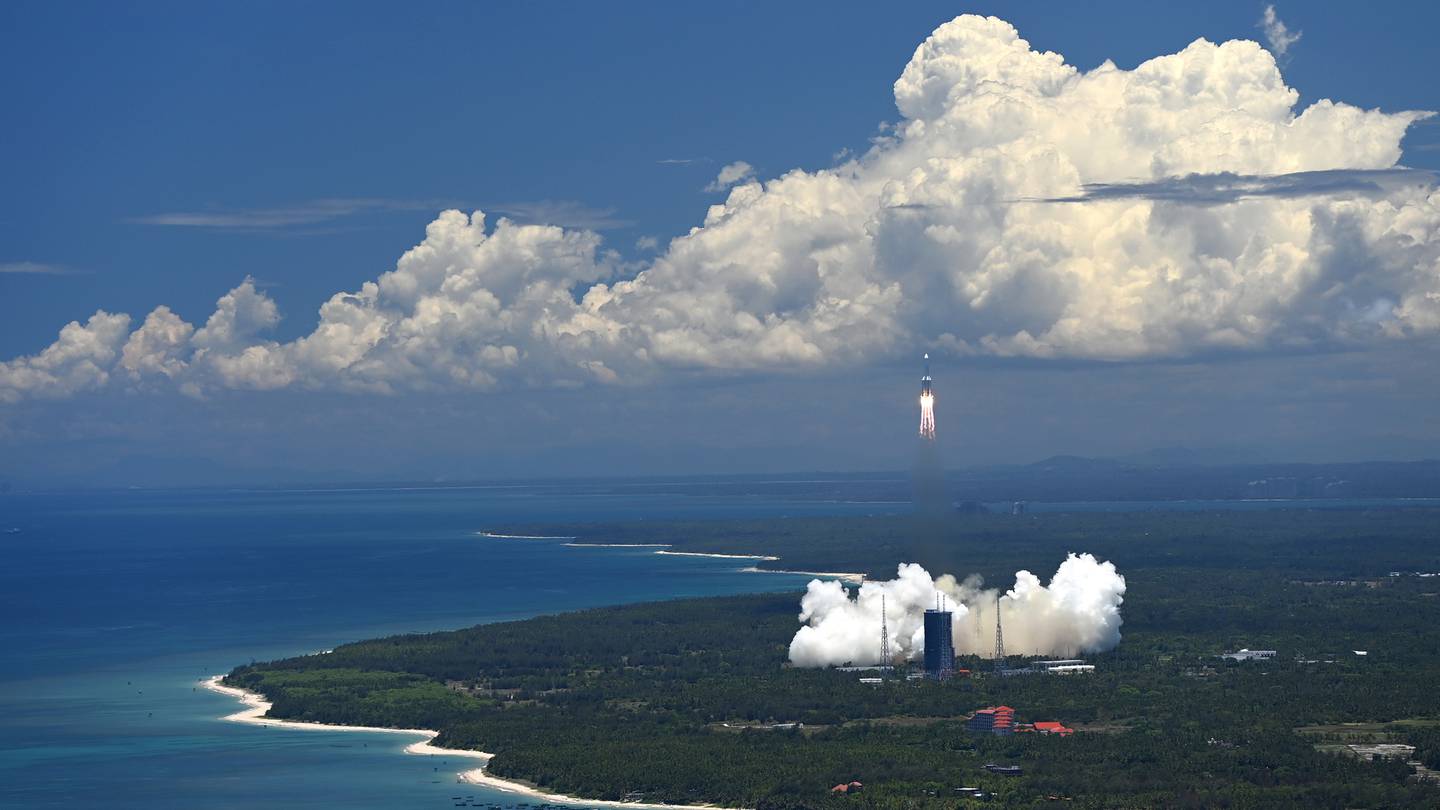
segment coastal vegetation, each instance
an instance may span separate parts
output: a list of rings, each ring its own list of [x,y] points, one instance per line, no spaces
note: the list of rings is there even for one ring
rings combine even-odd
[[[1066,551],[1090,551],[1115,562],[1127,579],[1124,639],[1117,649],[1088,659],[1098,667],[1092,675],[999,677],[986,659],[961,659],[975,676],[941,683],[894,678],[880,685],[861,683],[856,672],[788,667],[787,646],[798,625],[795,594],[688,600],[600,609],[440,633],[391,637],[340,646],[329,653],[238,667],[225,682],[265,694],[275,717],[331,723],[438,729],[438,745],[493,751],[492,773],[572,795],[765,808],[950,807],[970,800],[954,789],[979,786],[998,806],[1032,806],[1068,797],[1078,807],[1353,807],[1434,806],[1440,793],[1397,759],[1363,760],[1327,727],[1347,723],[1377,724],[1391,741],[1411,743],[1427,765],[1436,758],[1440,708],[1440,578],[1419,575],[1440,570],[1440,513],[1418,510],[1287,512],[969,516],[936,522],[897,518],[776,520],[553,527],[514,533],[576,536],[579,542],[671,543],[676,550],[777,555],[776,567],[891,574],[897,561],[919,561],[935,572],[978,573],[1003,586],[1018,567],[1046,574]],[[1021,721],[1058,720],[1078,730],[1073,736],[976,736],[965,731],[964,718],[977,708],[1001,703],[1015,707]],[[1242,646],[1278,650],[1270,661],[1228,661],[1218,656]],[[990,774],[987,763],[1020,764],[1019,777]],[[855,779],[865,784],[858,794],[835,795],[829,788]]]

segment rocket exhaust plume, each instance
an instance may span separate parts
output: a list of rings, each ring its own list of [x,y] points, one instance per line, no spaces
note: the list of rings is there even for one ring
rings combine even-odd
[[[920,658],[924,647],[924,612],[942,595],[952,604],[954,648],[958,654],[993,655],[997,596],[1008,654],[1067,657],[1112,649],[1120,642],[1120,605],[1127,585],[1111,562],[1100,562],[1092,555],[1071,553],[1046,585],[1026,569],[1016,573],[1014,586],[1004,593],[983,587],[983,580],[973,575],[961,581],[948,574],[933,579],[920,564],[899,564],[896,578],[887,582],[866,581],[853,599],[839,581],[811,580],[801,602],[800,627],[790,644],[789,657],[794,666],[872,665]],[[894,661],[880,662],[882,618]]]
[[[932,389],[932,380],[929,370],[929,360],[928,353],[924,354],[925,368],[921,383],[920,406],[921,412],[919,434],[922,440],[935,441],[935,424],[933,408],[934,402],[934,397]]]
[[[913,478],[915,507],[918,513],[933,515],[940,515],[949,512],[949,505],[945,496],[942,467],[936,436],[933,383],[929,367],[929,357],[927,352],[924,356],[924,370],[921,380],[919,442],[916,451],[916,459]]]

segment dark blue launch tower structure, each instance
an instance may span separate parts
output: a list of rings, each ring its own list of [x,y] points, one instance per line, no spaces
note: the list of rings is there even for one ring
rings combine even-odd
[[[926,676],[937,680],[949,678],[954,674],[954,660],[952,612],[939,605],[934,609],[926,609],[924,616],[924,667]]]

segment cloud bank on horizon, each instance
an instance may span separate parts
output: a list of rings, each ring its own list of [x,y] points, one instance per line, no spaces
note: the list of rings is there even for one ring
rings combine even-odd
[[[214,313],[198,328],[160,305],[136,325],[129,315],[99,311],[85,323],[71,322],[43,352],[0,363],[0,402],[63,397],[96,388],[175,389],[196,397],[220,389],[302,388],[381,392],[593,384],[644,384],[676,369],[711,371],[840,367],[887,359],[920,343],[955,355],[1110,360],[1183,358],[1205,353],[1355,347],[1440,333],[1440,202],[1433,176],[1397,167],[1406,128],[1430,112],[1379,112],[1323,99],[1300,111],[1271,53],[1253,41],[1196,42],[1126,71],[1109,62],[1083,73],[1054,53],[1035,51],[1003,20],[966,15],[942,25],[918,47],[893,88],[900,117],[863,155],[824,171],[795,170],[765,182],[736,167],[728,195],[694,228],[637,268],[607,249],[594,232],[444,210],[390,272],[323,303],[315,330],[289,343],[265,337],[281,317],[275,304],[249,278],[220,298]],[[1242,188],[1215,200],[1215,187]]]

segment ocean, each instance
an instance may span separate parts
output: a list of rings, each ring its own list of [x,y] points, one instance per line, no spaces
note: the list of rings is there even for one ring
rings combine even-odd
[[[451,807],[457,794],[511,806],[515,798],[456,782],[456,772],[475,763],[401,753],[415,737],[353,732],[309,732],[248,726],[218,719],[241,708],[227,697],[196,688],[196,681],[246,662],[311,652],[355,640],[396,633],[457,628],[602,605],[683,597],[802,589],[807,577],[740,572],[748,561],[656,555],[654,549],[568,548],[562,540],[489,539],[477,533],[500,526],[544,522],[882,513],[902,505],[793,502],[776,498],[597,492],[586,487],[526,486],[455,489],[379,489],[240,492],[140,491],[0,497],[0,747],[0,808]]]
[[[511,806],[516,798],[456,782],[455,773],[474,762],[402,754],[412,736],[267,728],[222,721],[240,705],[195,684],[244,662],[318,651],[349,641],[396,633],[449,629],[603,605],[694,596],[801,590],[808,576],[742,573],[749,561],[656,555],[653,549],[567,547],[564,540],[484,538],[483,531],[534,523],[881,514],[909,511],[907,504],[789,499],[783,485],[768,495],[752,480],[736,492],[721,487],[605,486],[556,484],[453,488],[251,491],[126,491],[0,496],[0,795],[2,808],[452,807],[454,795]],[[1032,505],[1032,509],[1283,509],[1284,502],[1149,502],[1141,504]]]

